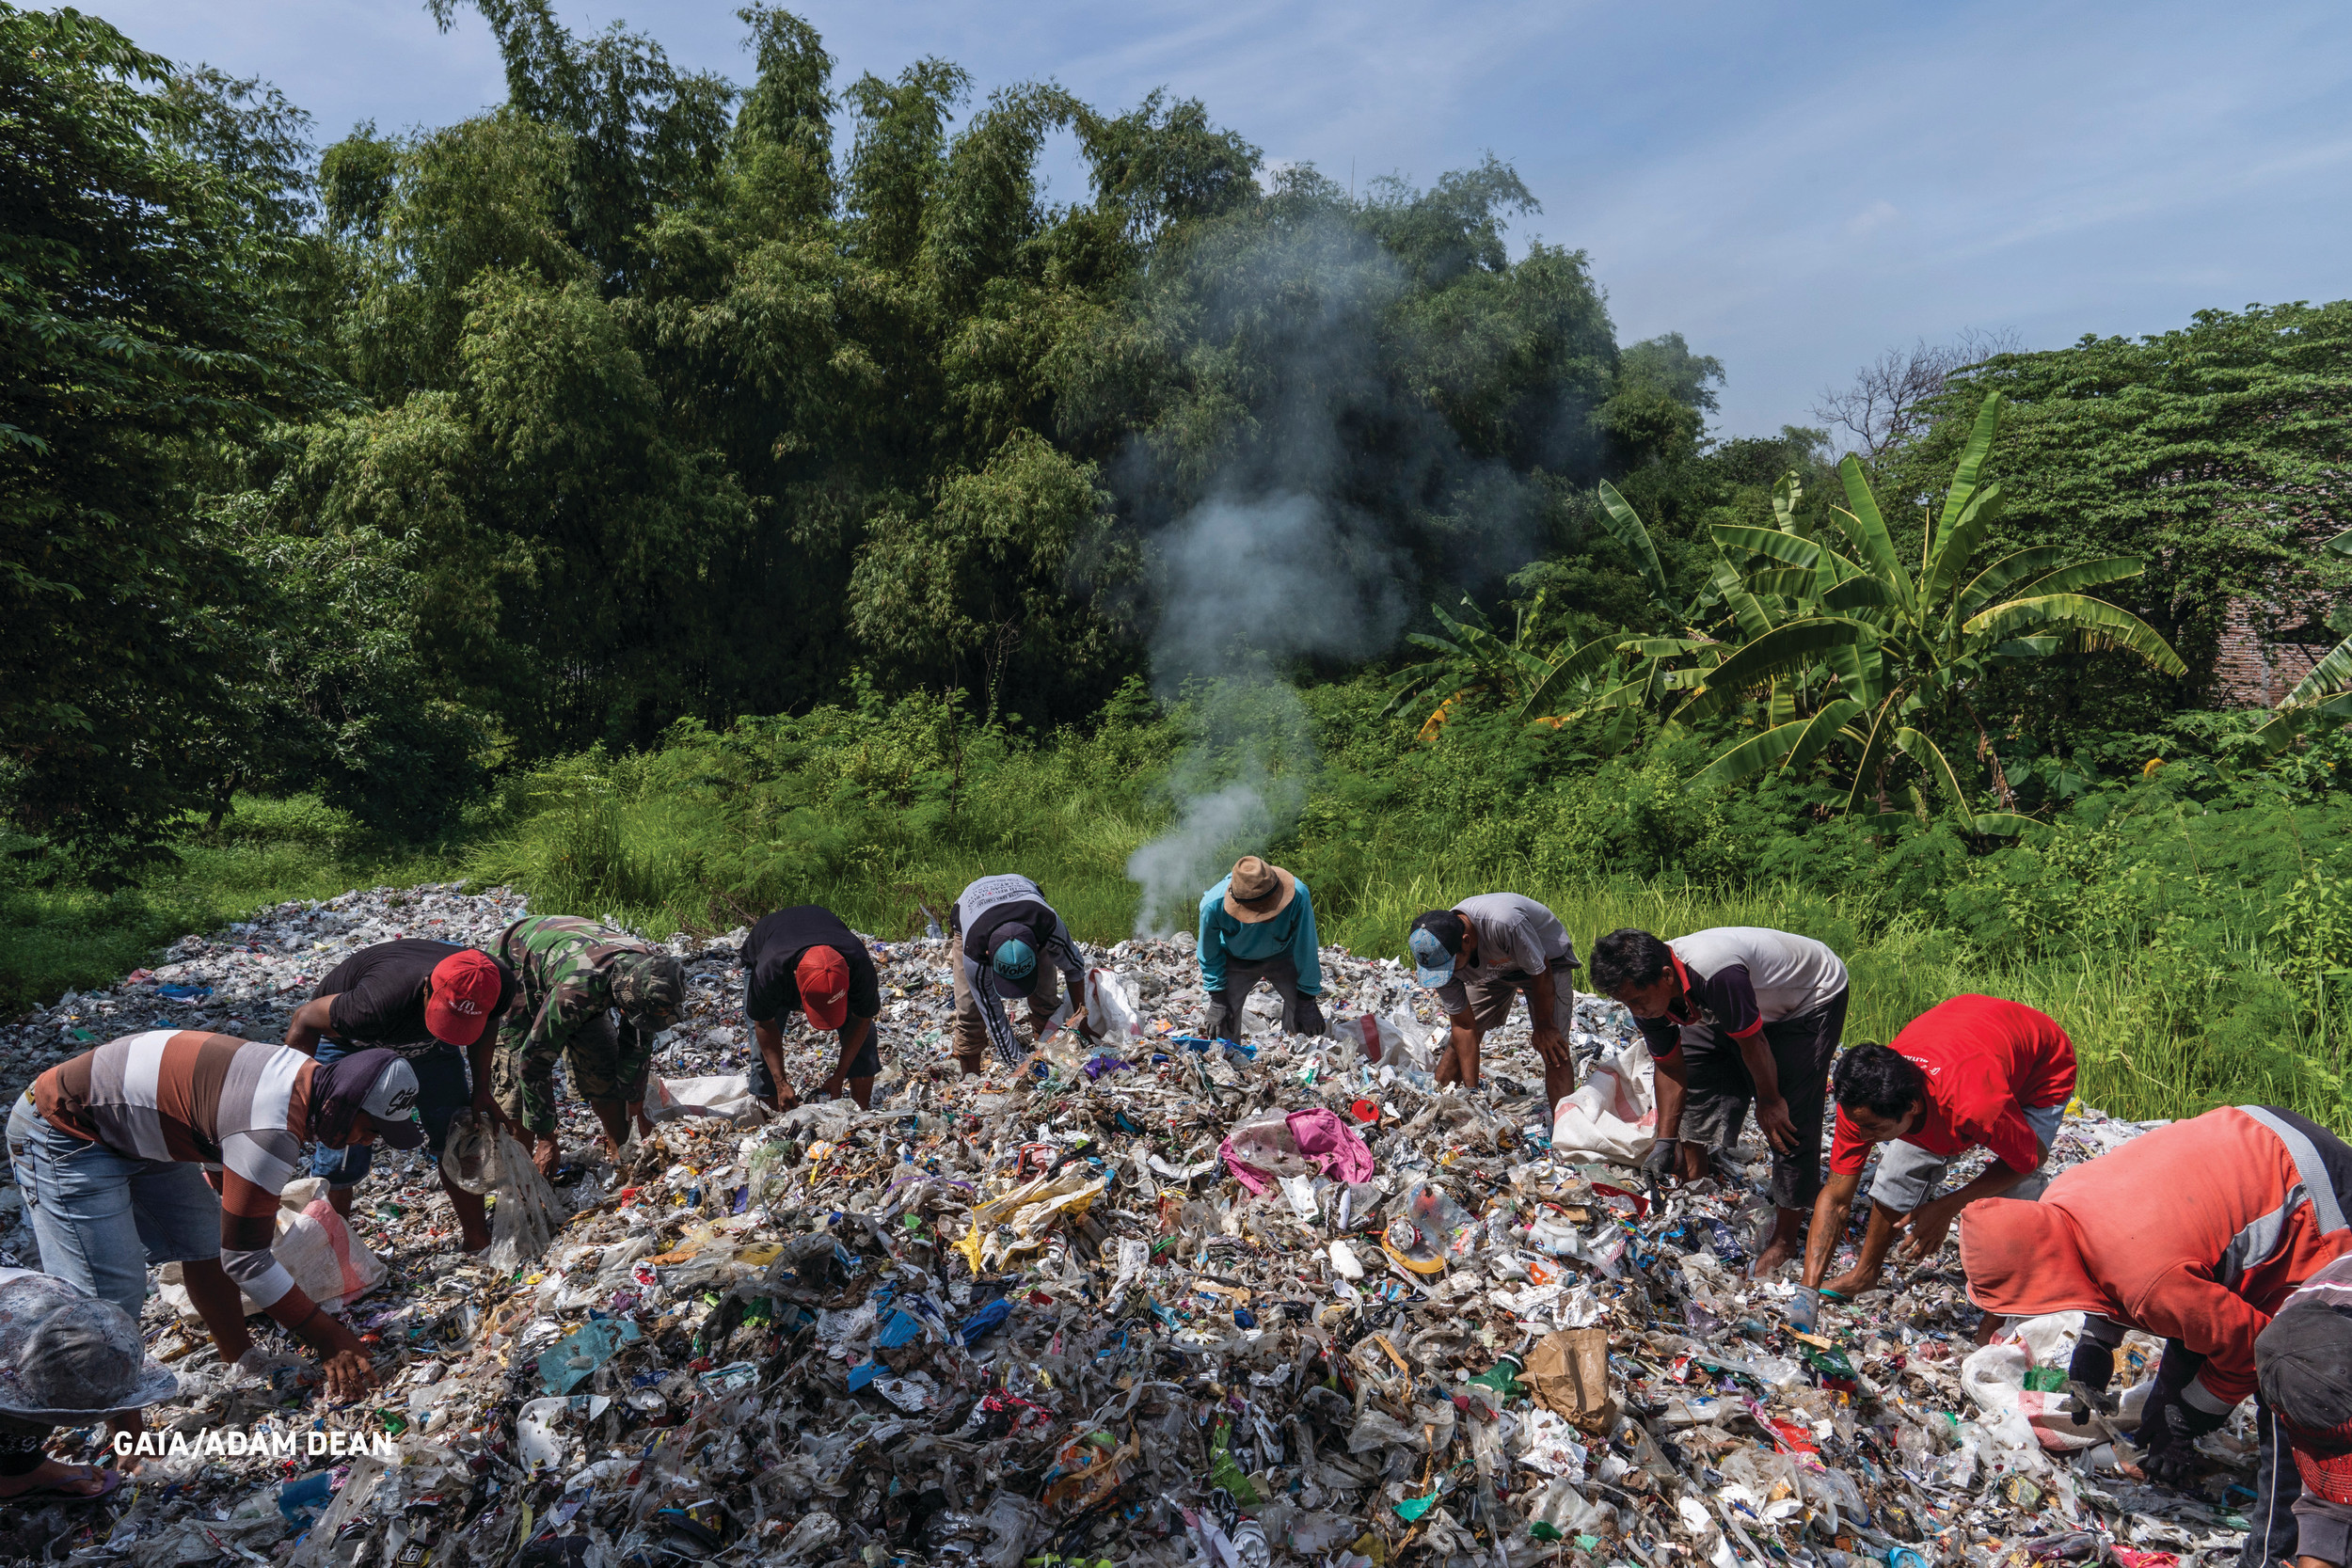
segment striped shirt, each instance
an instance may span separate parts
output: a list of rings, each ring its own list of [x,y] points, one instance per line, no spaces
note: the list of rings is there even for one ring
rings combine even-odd
[[[33,1085],[34,1105],[54,1128],[134,1158],[172,1163],[217,1163],[269,1195],[274,1213],[277,1196],[299,1168],[310,1122],[311,1085],[317,1064],[309,1056],[282,1045],[210,1033],[164,1030],[119,1037],[44,1071]],[[265,1246],[252,1251],[223,1248],[223,1267],[259,1306],[267,1308],[294,1287],[291,1278]]]

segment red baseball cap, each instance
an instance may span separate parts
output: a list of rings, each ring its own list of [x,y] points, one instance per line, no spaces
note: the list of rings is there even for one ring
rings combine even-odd
[[[817,945],[804,951],[796,968],[796,980],[806,1019],[813,1028],[838,1029],[846,1022],[849,1007],[849,967],[843,956],[832,946]]]
[[[425,1009],[426,1027],[435,1038],[461,1047],[472,1045],[481,1037],[499,1001],[502,978],[497,962],[481,950],[465,949],[443,959],[433,969]]]

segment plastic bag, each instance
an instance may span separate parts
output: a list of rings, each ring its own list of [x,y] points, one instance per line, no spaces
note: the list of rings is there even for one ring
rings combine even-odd
[[[479,1196],[492,1190],[498,1183],[497,1144],[491,1134],[494,1124],[476,1117],[470,1108],[459,1112],[453,1117],[440,1162],[441,1174],[453,1187]]]
[[[356,1236],[323,1196],[299,1212],[281,1207],[272,1251],[298,1287],[320,1306],[332,1309],[379,1284],[387,1272],[385,1262]],[[166,1265],[159,1273],[159,1294],[183,1320],[199,1318],[176,1265]],[[241,1303],[248,1316],[263,1309],[241,1293]]]
[[[2060,1452],[2090,1448],[2106,1439],[2097,1425],[2075,1426],[2072,1418],[2073,1403],[2068,1395],[2026,1389],[2024,1383],[2034,1359],[2026,1345],[2011,1338],[1978,1349],[1965,1359],[1961,1370],[1963,1388],[1984,1414],[1979,1423],[1990,1429],[1997,1445],[2016,1446],[2022,1433],[2042,1447]],[[2079,1328],[2079,1314],[2069,1314]]]
[[[724,1119],[739,1127],[755,1126],[765,1119],[767,1113],[753,1093],[748,1074],[731,1074],[671,1081],[653,1075],[648,1084],[644,1110],[648,1119],[656,1122],[689,1117]]]
[[[1141,1037],[1145,1022],[1135,980],[1115,971],[1097,968],[1088,970],[1085,985],[1085,1001],[1089,1028],[1099,1034],[1125,1038]]]
[[[1618,1054],[1597,1060],[1583,1084],[1555,1105],[1551,1137],[1553,1159],[1599,1159],[1638,1164],[1657,1140],[1653,1065],[1645,1041],[1638,1037]]]
[[[502,1128],[496,1132],[498,1182],[492,1242],[485,1259],[492,1269],[505,1274],[544,1254],[563,1218],[555,1192],[519,1144]]]

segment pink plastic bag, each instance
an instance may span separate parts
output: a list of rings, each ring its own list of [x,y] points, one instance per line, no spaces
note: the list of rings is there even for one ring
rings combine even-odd
[[[1370,1180],[1375,1164],[1366,1143],[1333,1112],[1320,1107],[1238,1126],[1221,1144],[1219,1153],[1230,1173],[1254,1196],[1263,1194],[1277,1178],[1315,1172],[1335,1180],[1355,1182]]]

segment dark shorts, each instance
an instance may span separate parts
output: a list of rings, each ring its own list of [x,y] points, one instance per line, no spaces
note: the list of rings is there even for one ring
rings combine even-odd
[[[1787,1103],[1799,1146],[1791,1154],[1773,1153],[1769,1191],[1776,1208],[1808,1209],[1820,1190],[1821,1144],[1829,1070],[1840,1041],[1851,993],[1842,990],[1830,1003],[1814,1012],[1766,1023],[1762,1032],[1773,1058],[1779,1091]],[[1713,1029],[1686,1032],[1683,1051],[1690,1081],[1679,1136],[1715,1149],[1729,1149],[1738,1144],[1755,1096],[1755,1087],[1736,1041]]]

